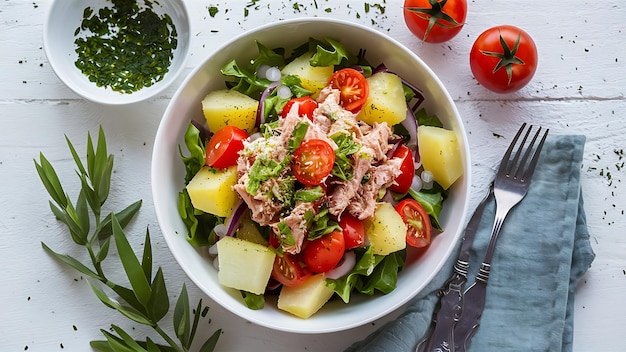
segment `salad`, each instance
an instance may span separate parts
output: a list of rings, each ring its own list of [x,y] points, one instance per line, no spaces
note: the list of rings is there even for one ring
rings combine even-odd
[[[257,42],[259,55],[245,67],[233,60],[220,69],[225,78],[225,88],[209,93],[201,103],[207,124],[191,121],[184,137],[189,156],[180,151],[186,170],[185,187],[179,194],[179,212],[189,231],[187,235],[190,245],[206,248],[215,259],[220,284],[240,291],[247,306],[253,309],[263,308],[266,294],[278,294],[278,308],[307,319],[335,296],[348,303],[352,294],[385,294],[393,291],[405,261],[407,245],[423,249],[429,246],[432,236],[442,230],[438,217],[449,188],[462,174],[460,150],[454,132],[444,129],[437,116],[429,116],[421,106],[423,98],[418,89],[381,65],[373,66],[367,62],[364,51],[352,55],[339,41],[327,38],[323,40],[311,39],[286,56],[284,49],[270,49]]]

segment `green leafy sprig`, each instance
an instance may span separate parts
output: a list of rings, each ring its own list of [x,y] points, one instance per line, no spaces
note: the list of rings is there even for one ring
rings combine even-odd
[[[104,132],[101,126],[95,146],[89,133],[85,166],[68,137],[66,140],[76,165],[81,188],[75,203],[65,191],[54,168],[41,152],[39,163],[35,159],[35,166],[40,178],[51,198],[50,207],[55,217],[66,225],[73,241],[87,250],[93,267],[89,267],[73,257],[56,252],[42,242],[43,249],[55,258],[69,265],[87,277],[90,287],[103,304],[117,311],[134,322],[152,327],[167,344],[158,344],[148,337],[143,341],[135,340],[119,326],[111,325],[111,331],[100,329],[106,340],[90,341],[92,349],[105,352],[130,351],[155,352],[159,351],[178,352],[189,351],[193,342],[200,318],[206,315],[208,307],[202,308],[202,299],[191,312],[186,285],[183,286],[173,312],[174,333],[178,343],[158,324],[169,311],[170,303],[163,273],[160,266],[153,275],[152,260],[152,250],[149,231],[146,231],[144,247],[141,259],[136,256],[123,230],[139,210],[142,200],[135,202],[118,212],[112,212],[102,218],[103,206],[109,194],[113,167],[113,155],[108,155]],[[116,283],[107,278],[102,265],[108,254],[113,239],[122,265],[131,288]],[[200,348],[201,352],[213,351],[222,332],[218,328]],[[104,290],[104,285],[116,294],[117,298],[110,297]]]

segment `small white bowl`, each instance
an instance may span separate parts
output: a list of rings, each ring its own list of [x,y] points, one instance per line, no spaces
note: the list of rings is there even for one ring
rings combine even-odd
[[[103,0],[55,0],[51,6],[44,27],[43,39],[45,51],[49,62],[52,68],[61,81],[77,94],[91,101],[104,104],[115,105],[129,104],[141,101],[157,95],[171,84],[178,77],[182,70],[188,54],[190,43],[190,25],[189,16],[183,0],[161,0],[153,3],[152,10],[160,16],[166,13],[170,16],[177,31],[177,47],[173,52],[173,57],[168,71],[161,80],[150,86],[131,93],[121,93],[105,87],[99,87],[88,79],[75,65],[78,56],[74,42],[76,38],[75,31],[80,26],[85,8],[90,7],[96,11],[100,8],[105,7],[113,8],[113,4],[109,1]],[[140,6],[144,3],[139,1]]]
[[[153,151],[151,177],[154,204],[158,221],[164,237],[174,257],[194,283],[217,303],[248,321],[273,329],[297,333],[325,333],[343,330],[363,325],[392,312],[408,301],[427,285],[449,257],[462,232],[468,205],[470,186],[470,157],[467,138],[461,119],[452,99],[432,70],[416,55],[393,39],[373,29],[343,21],[320,18],[304,18],[273,23],[245,33],[222,45],[191,73],[175,94],[164,114],[157,133]],[[275,298],[268,298],[262,310],[251,310],[246,307],[237,291],[219,285],[217,272],[208,257],[187,243],[185,226],[179,216],[177,206],[178,194],[184,187],[185,170],[179,154],[179,145],[184,146],[184,132],[192,119],[202,122],[204,119],[200,102],[209,91],[224,87],[224,79],[219,68],[232,59],[243,62],[257,56],[255,39],[269,48],[285,47],[287,52],[296,46],[307,41],[309,37],[321,39],[327,37],[339,40],[354,54],[361,48],[367,49],[366,58],[374,65],[383,62],[391,70],[419,87],[425,96],[424,106],[430,114],[436,114],[447,128],[455,131],[461,146],[464,174],[451,188],[450,195],[445,204],[440,219],[446,231],[436,237],[427,251],[421,256],[409,249],[405,268],[399,274],[397,289],[388,294],[375,296],[353,295],[349,304],[345,304],[339,299],[330,302],[306,321],[277,309]]]

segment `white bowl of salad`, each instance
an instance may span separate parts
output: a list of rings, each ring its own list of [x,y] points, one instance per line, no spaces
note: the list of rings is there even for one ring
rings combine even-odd
[[[175,258],[194,283],[219,304],[248,321],[277,330],[298,333],[327,333],[360,326],[383,316],[405,304],[428,284],[450,255],[461,234],[468,205],[470,164],[466,134],[454,103],[439,79],[415,54],[381,32],[348,22],[317,17],[277,22],[252,30],[224,44],[191,73],[171,100],[157,132],[152,163],[152,185],[155,208],[161,231]]]

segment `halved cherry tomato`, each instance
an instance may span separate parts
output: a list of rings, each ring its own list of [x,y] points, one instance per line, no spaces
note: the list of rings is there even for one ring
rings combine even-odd
[[[345,245],[345,249],[347,250],[362,246],[365,240],[365,232],[363,222],[357,218],[346,212],[344,212],[341,216],[339,223],[343,233]]]
[[[306,185],[320,185],[332,170],[335,159],[335,155],[333,149],[326,141],[319,139],[311,139],[304,142],[294,151],[292,167],[294,175],[299,182]]]
[[[271,276],[276,280],[285,286],[290,287],[294,287],[300,285],[304,280],[312,275],[311,271],[306,268],[301,262],[299,256],[295,256],[288,253],[283,253],[282,256],[276,255]]]
[[[401,216],[407,227],[407,235],[406,240],[409,245],[418,248],[423,248],[429,246],[431,241],[432,226],[428,215],[420,203],[413,199],[407,198],[398,203],[395,209]]]
[[[333,73],[328,83],[332,88],[340,90],[340,105],[345,109],[354,113],[359,111],[367,99],[369,92],[369,86],[367,80],[361,73],[354,69],[350,68],[344,68]]]
[[[415,166],[412,152],[409,148],[404,145],[400,145],[393,153],[392,157],[396,157],[402,159],[402,163],[400,167],[401,174],[395,179],[395,183],[390,186],[389,188],[391,191],[403,194],[407,193],[412,184],[415,171]]]
[[[309,120],[313,121],[313,111],[318,107],[318,103],[309,96],[306,96],[298,98],[294,98],[288,101],[283,108],[281,115],[284,119],[288,113],[291,109],[294,103],[299,103],[298,110],[298,114],[301,116],[306,116]]]
[[[214,134],[208,142],[206,150],[206,165],[217,168],[225,168],[236,165],[239,151],[243,150],[243,140],[247,138],[248,136],[247,132],[235,126],[225,126]]]
[[[308,242],[303,251],[303,259],[309,270],[315,273],[319,273],[326,272],[334,268],[339,262],[343,256],[345,249],[344,235],[339,231],[334,231],[330,233],[312,241]]]

